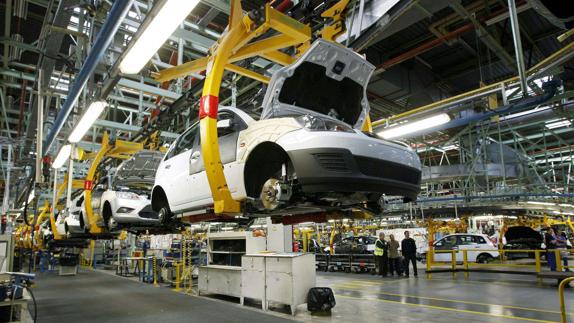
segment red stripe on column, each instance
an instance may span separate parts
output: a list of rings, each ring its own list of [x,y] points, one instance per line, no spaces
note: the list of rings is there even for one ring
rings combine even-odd
[[[218,106],[218,96],[207,95],[201,97],[200,101],[199,118],[202,119],[207,116],[215,119],[217,118]]]

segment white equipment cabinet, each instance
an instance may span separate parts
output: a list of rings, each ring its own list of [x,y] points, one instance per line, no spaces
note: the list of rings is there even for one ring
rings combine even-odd
[[[315,263],[315,254],[293,253],[268,253],[266,254],[247,254],[242,257],[241,294],[241,304],[243,304],[245,298],[258,299],[262,301],[262,309],[267,311],[269,302],[273,302],[290,305],[292,315],[295,315],[297,305],[305,304],[309,289],[316,286]]]
[[[207,238],[207,252],[208,266],[199,266],[198,273],[198,289],[199,293],[208,293],[225,295],[237,297],[241,297],[241,280],[242,256],[247,253],[253,253],[265,250],[265,246],[266,242],[264,237],[254,237],[252,232],[218,232],[216,233],[208,233]]]

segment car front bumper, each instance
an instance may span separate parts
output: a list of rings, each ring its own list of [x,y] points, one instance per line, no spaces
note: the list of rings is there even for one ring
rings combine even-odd
[[[114,220],[119,223],[154,223],[159,222],[159,217],[158,213],[152,210],[150,201],[120,199],[118,204],[119,204],[118,208],[114,211]],[[129,208],[133,210],[125,213],[117,212],[122,208]]]
[[[370,157],[355,155],[348,149],[342,148],[306,148],[286,151],[292,161],[299,182],[306,193],[330,192],[353,192],[382,193],[393,196],[402,196],[414,202],[420,190],[420,181],[421,173],[419,169],[395,162],[387,160]]]

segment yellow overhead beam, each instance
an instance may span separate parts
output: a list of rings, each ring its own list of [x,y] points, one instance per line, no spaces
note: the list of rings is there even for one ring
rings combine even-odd
[[[234,62],[248,58],[256,56],[260,56],[266,53],[275,51],[284,48],[295,45],[300,43],[300,41],[290,36],[281,34],[279,35],[273,36],[263,40],[253,42],[238,50],[235,54],[230,57],[229,62],[233,63]]]
[[[155,80],[159,82],[163,82],[185,76],[191,73],[195,73],[200,72],[206,69],[208,58],[206,57],[202,57],[170,68],[164,69],[160,71],[154,75]]]
[[[263,75],[242,67],[232,64],[227,64],[225,68],[227,70],[250,78],[261,82],[267,84],[269,83],[270,79],[269,77]]]
[[[275,63],[285,66],[292,64],[295,60],[296,59],[289,55],[279,51],[271,51],[273,52],[269,52],[261,53],[261,57],[262,57]]]
[[[235,30],[230,29],[223,35],[221,40],[211,48],[212,56],[222,45],[222,40],[226,38],[234,37],[235,44],[226,48],[229,52],[226,56],[227,63],[233,63],[250,57],[260,56],[282,65],[288,65],[292,63],[294,59],[290,56],[277,50],[300,44],[311,40],[311,28],[267,5],[265,8],[266,18],[263,24],[254,29],[254,24],[248,16],[236,17]],[[203,57],[192,61],[160,71],[154,75],[157,82],[164,82],[196,72],[206,70],[210,59],[209,57]],[[261,35],[268,31],[269,29],[273,29],[281,33],[280,34],[261,40],[249,43],[252,39]],[[238,36],[239,29],[243,35]],[[230,26],[234,23],[230,20]]]

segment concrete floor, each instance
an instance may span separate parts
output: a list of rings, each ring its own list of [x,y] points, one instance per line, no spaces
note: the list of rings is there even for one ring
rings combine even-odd
[[[196,320],[202,322],[280,322],[292,320],[311,322],[460,322],[465,320],[469,322],[560,322],[557,288],[552,280],[540,286],[532,277],[472,273],[466,281],[461,273],[454,279],[451,274],[434,274],[429,281],[421,271],[419,278],[382,278],[365,274],[325,273],[319,272],[317,276],[317,286],[329,286],[335,291],[337,305],[330,315],[310,315],[304,305],[300,306],[295,317],[288,315],[285,307],[264,313],[258,309],[259,304],[253,303],[244,307],[238,305],[238,300],[233,298],[223,300],[219,297],[197,297],[176,293],[165,287],[160,288],[97,271],[82,271],[76,277],[60,277],[55,274],[41,274],[37,279],[37,286],[34,290],[38,301],[38,322],[187,322]],[[574,312],[574,291],[567,289],[567,308]],[[570,313],[571,321],[574,322],[574,313]]]

